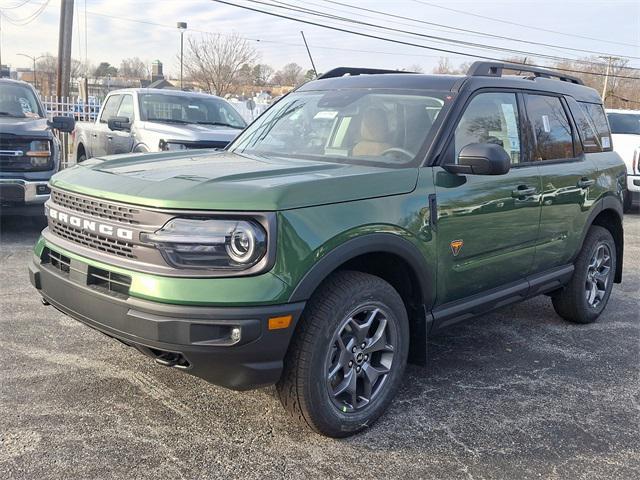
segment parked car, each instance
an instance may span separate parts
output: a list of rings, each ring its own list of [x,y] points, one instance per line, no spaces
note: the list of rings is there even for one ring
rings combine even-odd
[[[111,92],[107,95],[95,122],[77,122],[75,136],[77,163],[93,157],[134,152],[155,152],[171,150],[213,148],[222,149],[246,127],[246,123],[233,107],[223,99],[207,94],[158,89],[124,89]]]
[[[627,190],[625,194],[624,205],[626,211],[630,211],[633,207],[640,208],[640,110],[618,110],[608,109],[607,114],[611,129],[614,149],[622,158],[626,164],[627,172]]]
[[[35,90],[28,83],[2,78],[0,82],[0,211],[3,215],[14,214],[44,214],[43,206],[50,193],[48,182],[51,176],[59,170],[61,150],[58,138],[53,134],[52,129],[57,129],[63,132],[71,132],[74,127],[74,118],[62,117],[54,117],[51,121],[47,120],[46,112]]]
[[[624,163],[607,142],[593,143],[594,138],[611,136],[599,95],[576,79],[534,67],[477,61],[465,76],[425,75],[366,69],[337,68],[289,93],[248,127],[224,152],[180,152],[123,156],[108,161],[92,160],[54,176],[48,210],[49,225],[36,246],[30,269],[31,282],[45,301],[74,318],[141,351],[161,365],[176,368],[222,386],[242,390],[275,383],[280,401],[296,420],[325,436],[345,437],[371,425],[395,398],[408,359],[424,365],[429,335],[448,326],[505,305],[542,294],[550,295],[555,312],[572,323],[594,323],[606,306],[614,284],[622,279]],[[505,69],[531,73],[529,78],[502,75]]]

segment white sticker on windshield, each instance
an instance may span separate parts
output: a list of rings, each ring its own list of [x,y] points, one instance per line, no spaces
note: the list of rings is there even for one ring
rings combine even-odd
[[[338,113],[337,111],[323,110],[325,111],[320,111],[315,114],[314,119],[332,119],[336,117]]]
[[[551,131],[549,119],[550,118],[546,115],[542,115],[542,119],[544,131],[547,133],[550,133]]]
[[[601,142],[602,148],[610,148],[610,137],[608,136],[604,136],[602,137],[601,138]]]

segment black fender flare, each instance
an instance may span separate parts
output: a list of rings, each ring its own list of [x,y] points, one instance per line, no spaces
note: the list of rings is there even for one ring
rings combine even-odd
[[[435,292],[428,274],[430,270],[424,256],[414,244],[397,234],[387,233],[372,233],[348,240],[333,249],[323,256],[303,277],[295,288],[288,301],[292,303],[308,300],[325,278],[344,263],[361,255],[369,253],[387,253],[394,254],[404,259],[413,271],[418,281],[423,300],[426,305],[431,305]]]
[[[597,201],[588,216],[580,238],[580,247],[575,253],[571,259],[573,263],[582,249],[587,233],[593,224],[597,216],[606,210],[611,210],[615,212],[619,218],[621,226],[623,223],[623,206],[622,202],[617,196],[611,195],[607,195]],[[617,253],[617,264],[615,282],[620,283],[622,279],[622,272],[624,245],[624,237],[615,240],[618,242],[619,250]]]

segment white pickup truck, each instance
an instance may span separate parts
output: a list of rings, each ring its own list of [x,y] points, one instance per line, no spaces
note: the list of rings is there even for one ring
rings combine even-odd
[[[627,189],[624,200],[624,208],[626,213],[634,207],[640,206],[640,110],[618,110],[610,109],[606,111],[611,129],[614,150],[621,156],[625,163],[627,168]]]
[[[116,154],[134,152],[154,152],[166,150],[179,150],[197,148],[223,148],[246,127],[246,123],[237,111],[222,98],[206,94],[173,90],[153,89],[140,89],[115,90],[107,95],[95,122],[77,122],[74,139],[76,147],[76,161],[81,162],[88,158]]]

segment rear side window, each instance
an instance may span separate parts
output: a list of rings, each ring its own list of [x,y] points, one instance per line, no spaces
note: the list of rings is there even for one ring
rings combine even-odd
[[[604,151],[611,151],[612,149],[610,133],[608,122],[602,105],[583,102],[578,102],[587,116],[596,132],[597,136],[597,140],[603,152]]]
[[[576,101],[571,98],[567,98],[573,117],[581,138],[584,152],[587,153],[592,153],[601,152],[602,148],[600,144],[600,140],[593,123],[586,113],[583,107],[578,105]]]
[[[527,112],[533,131],[535,142],[532,161],[550,161],[574,158],[573,137],[570,123],[560,98],[552,96],[529,94],[525,96]]]

